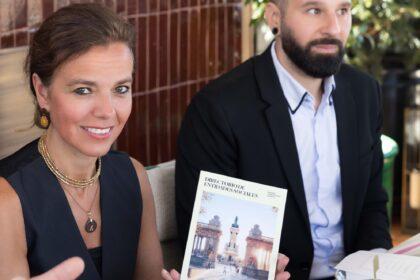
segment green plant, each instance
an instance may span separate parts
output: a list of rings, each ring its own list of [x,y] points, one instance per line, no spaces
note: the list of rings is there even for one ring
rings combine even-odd
[[[396,55],[405,69],[410,71],[420,64],[420,42],[419,37],[420,9],[420,0],[352,0],[353,27],[348,40],[347,47],[347,61],[352,64],[372,74],[379,79],[382,75],[384,64],[384,57],[389,54]],[[252,25],[256,25],[263,21],[263,16],[264,6],[270,0],[246,0],[245,3],[253,5],[253,16],[251,22]]]

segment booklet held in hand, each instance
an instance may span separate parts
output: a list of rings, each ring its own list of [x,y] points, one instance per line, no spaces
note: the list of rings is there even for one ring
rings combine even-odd
[[[197,191],[182,270],[181,279],[266,279],[270,280],[274,279],[287,193],[285,189],[260,184],[204,171],[201,170]]]

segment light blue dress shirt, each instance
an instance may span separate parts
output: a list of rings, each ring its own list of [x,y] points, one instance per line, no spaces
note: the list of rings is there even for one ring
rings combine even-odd
[[[280,63],[275,52],[275,43],[271,48],[271,53],[281,86],[288,103],[299,159],[307,205],[314,249],[314,257],[310,275],[311,279],[323,278],[333,276],[335,272],[334,267],[344,256],[341,185],[336,118],[332,96],[335,85],[334,75],[324,79],[323,84],[324,90],[320,104],[316,111],[314,107],[314,99],[311,93],[295,80]]]

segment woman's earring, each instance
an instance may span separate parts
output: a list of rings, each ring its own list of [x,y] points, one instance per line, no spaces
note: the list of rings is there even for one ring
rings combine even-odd
[[[277,27],[273,27],[272,29],[272,33],[275,37],[278,33],[278,28]]]
[[[39,124],[40,124],[42,128],[47,129],[49,127],[50,121],[49,114],[47,110],[43,108],[42,108],[40,112]]]

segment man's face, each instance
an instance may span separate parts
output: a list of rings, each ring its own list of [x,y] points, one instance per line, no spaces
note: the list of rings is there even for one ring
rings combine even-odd
[[[344,55],[344,46],[347,40],[351,26],[351,4],[349,0],[289,0],[287,5],[281,18],[280,31],[280,38],[283,50],[294,64],[309,76],[320,78],[324,78],[336,73],[339,69]]]

